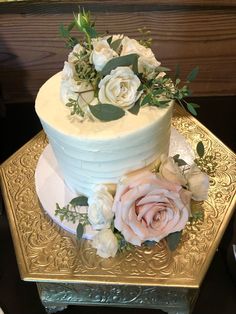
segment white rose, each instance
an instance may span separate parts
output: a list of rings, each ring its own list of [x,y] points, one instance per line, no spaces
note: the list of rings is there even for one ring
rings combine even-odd
[[[112,209],[113,203],[113,197],[108,191],[106,187],[101,185],[96,188],[95,192],[88,200],[88,217],[89,221],[94,229],[99,230],[100,229],[109,228],[111,224],[114,214],[111,209]]]
[[[93,87],[90,83],[83,82],[79,84],[73,79],[69,79],[71,80],[62,80],[61,85],[61,91],[60,91],[62,102],[65,104],[69,102],[69,99],[72,99],[77,100],[78,98],[78,102],[81,108],[84,112],[87,112],[88,108],[88,104],[89,104],[93,101],[94,97],[94,92]]]
[[[118,243],[117,239],[111,230],[112,229],[104,229],[100,231],[93,237],[92,242],[92,247],[97,249],[97,254],[102,257],[104,258],[113,257],[116,255],[118,248]]]
[[[152,73],[156,67],[158,67],[161,63],[156,60],[155,56],[150,48],[147,48],[142,45],[138,43],[138,41],[134,39],[130,39],[129,37],[125,37],[122,41],[122,47],[121,56],[128,55],[128,54],[135,53],[139,55],[138,64],[138,69],[139,73]]]
[[[65,60],[64,65],[62,72],[62,80],[68,80],[73,79],[75,72],[74,66],[73,64],[66,61]]]
[[[164,155],[162,155],[161,158],[161,163],[159,168],[159,172],[162,177],[171,182],[177,184],[185,186],[187,184],[187,180],[185,178],[182,174],[178,165],[174,160],[172,157],[167,157]]]
[[[100,102],[104,104],[112,104],[124,108],[131,108],[141,95],[141,92],[137,92],[141,82],[139,79],[129,67],[118,67],[111,71],[110,75],[106,75],[99,83],[99,93],[98,97]]]
[[[90,62],[94,64],[95,68],[97,71],[101,71],[107,62],[114,57],[118,56],[116,52],[112,49],[110,47],[106,39],[100,38],[96,39],[92,39],[93,50],[90,56]]]
[[[73,49],[72,52],[69,53],[68,60],[70,63],[75,62],[78,58],[74,55],[78,54],[76,55],[80,55],[80,53],[84,51],[84,49],[80,44],[76,44]]]
[[[209,177],[204,173],[194,164],[190,167],[190,169],[186,175],[188,185],[189,189],[192,193],[192,199],[196,200],[197,201],[201,201],[206,200],[208,196],[209,182]]]

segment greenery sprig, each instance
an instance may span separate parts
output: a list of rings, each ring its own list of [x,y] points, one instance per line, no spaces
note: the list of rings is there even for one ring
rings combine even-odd
[[[76,229],[77,234],[77,238],[80,239],[82,238],[84,231],[84,227],[89,224],[88,216],[87,212],[85,213],[80,213],[77,208],[79,206],[88,206],[88,198],[84,196],[78,196],[80,197],[73,198],[66,206],[62,207],[61,208],[57,202],[56,205],[55,215],[60,217],[61,222],[62,221],[66,220],[66,221],[75,223],[79,221],[79,222]]]

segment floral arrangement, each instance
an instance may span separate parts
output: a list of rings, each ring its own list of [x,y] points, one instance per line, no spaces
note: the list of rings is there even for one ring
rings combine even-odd
[[[141,170],[135,174],[128,174],[120,178],[115,193],[111,193],[105,185],[97,185],[92,196],[79,196],[71,200],[64,208],[57,204],[55,214],[59,216],[61,220],[65,219],[77,224],[77,236],[80,240],[84,235],[85,229],[89,224],[95,234],[92,239],[92,246],[97,249],[97,254],[103,258],[114,257],[118,251],[136,246],[155,244],[165,238],[172,251],[179,243],[182,230],[191,219],[201,218],[201,213],[193,213],[191,207],[192,200],[199,201],[206,201],[209,185],[208,176],[197,167],[204,164],[204,147],[201,141],[197,146],[198,157],[193,165],[188,165],[178,154],[173,157],[161,156],[160,164],[155,167],[153,171]],[[70,109],[72,115],[78,116],[80,121],[86,119],[108,121],[119,119],[128,111],[137,115],[142,106],[152,106],[163,107],[168,106],[171,101],[176,100],[195,115],[197,105],[184,100],[190,93],[187,85],[179,87],[181,82],[177,75],[173,82],[166,74],[170,69],[161,67],[150,48],[150,39],[138,41],[123,35],[111,35],[98,36],[88,12],[82,11],[68,27],[61,26],[61,34],[66,38],[68,46],[73,49],[64,65],[62,76],[61,96],[64,102]],[[81,42],[70,34],[74,27],[85,35]],[[197,76],[198,68],[191,71],[186,80],[186,84],[190,82]]]
[[[205,153],[203,144],[200,141],[197,146],[198,157],[193,165],[189,166],[178,154],[173,157],[161,156],[161,163],[151,171],[143,170],[135,174],[128,174],[119,179],[115,195],[112,195],[105,185],[98,185],[95,190],[93,195],[88,198],[84,196],[79,196],[75,198],[66,206],[61,208],[58,203],[56,213],[62,220],[66,219],[78,223],[77,230],[77,235],[78,239],[82,238],[84,232],[84,228],[89,224],[96,233],[92,239],[92,246],[97,249],[97,254],[103,258],[114,257],[118,251],[125,249],[129,249],[133,246],[137,246],[154,244],[165,238],[171,250],[176,248],[181,238],[181,232],[189,221],[193,219],[201,219],[202,212],[192,212],[191,204],[192,200],[197,201],[203,201],[207,199],[209,184],[209,180],[208,175],[200,170],[196,163],[203,163]]]
[[[175,79],[171,80],[167,75],[169,69],[161,66],[160,62],[156,59],[150,47],[151,43],[151,39],[136,40],[120,34],[114,35],[98,35],[98,34],[91,20],[89,12],[82,10],[68,27],[62,25],[60,29],[62,36],[67,40],[67,46],[73,49],[64,65],[62,73],[61,96],[62,100],[70,109],[71,114],[77,116],[81,121],[85,119],[108,121],[119,119],[128,111],[137,115],[141,107],[146,106],[166,107],[171,101],[175,100],[182,106],[186,108],[194,115],[196,115],[197,104],[187,102],[184,98],[190,95],[190,91],[187,84],[194,80],[198,72],[198,68],[194,68],[189,74],[186,79],[185,85],[182,85],[177,68]],[[79,31],[85,36],[82,40],[70,35],[74,29]]]

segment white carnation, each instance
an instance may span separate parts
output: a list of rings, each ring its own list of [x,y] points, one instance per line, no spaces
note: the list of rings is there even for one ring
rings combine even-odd
[[[104,229],[100,231],[93,237],[92,242],[92,246],[97,249],[97,254],[103,258],[113,257],[116,255],[118,248],[118,243],[117,239],[111,230],[112,229]]]

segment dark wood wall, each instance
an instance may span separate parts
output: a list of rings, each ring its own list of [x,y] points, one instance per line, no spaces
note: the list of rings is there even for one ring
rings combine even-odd
[[[73,12],[78,11],[78,4],[91,11],[95,18],[98,31],[103,32],[108,30],[112,33],[124,33],[129,36],[139,39],[140,35],[136,30],[141,27],[146,26],[151,32],[153,40],[153,49],[157,58],[163,65],[174,69],[176,64],[180,65],[183,78],[197,64],[200,68],[199,78],[192,84],[193,96],[236,95],[236,1],[224,0],[143,0],[136,0],[118,1],[114,0],[100,1],[86,0],[88,1],[32,1],[25,1],[16,3],[0,3],[0,90],[3,103],[24,102],[33,102],[40,85],[52,75],[62,69],[64,60],[66,60],[68,52],[64,45],[64,40],[60,38],[58,30],[61,23],[69,23],[73,17]]]

